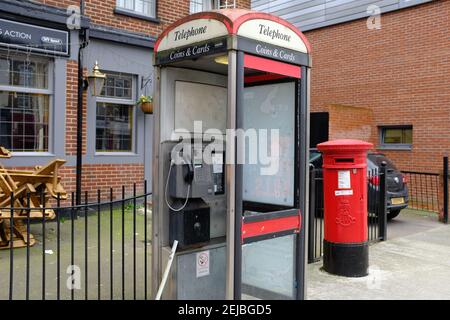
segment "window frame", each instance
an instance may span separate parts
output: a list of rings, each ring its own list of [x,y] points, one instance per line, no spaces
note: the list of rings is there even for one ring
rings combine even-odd
[[[189,10],[190,14],[192,14],[202,12],[209,10],[213,10],[218,8],[218,1],[216,0],[200,0],[202,3],[202,9],[199,11],[193,11],[192,12],[191,7],[193,0],[190,0],[189,3]],[[211,9],[206,9],[205,11],[205,5],[208,1],[211,5]]]
[[[50,156],[54,155],[54,100],[55,93],[54,89],[55,85],[54,83],[55,79],[55,64],[53,59],[49,59],[39,56],[31,55],[28,59],[47,64],[47,82],[48,86],[47,89],[10,85],[0,85],[0,91],[34,94],[39,94],[48,96],[49,113],[48,116],[48,132],[47,151],[17,151],[11,150],[11,155],[21,157],[25,156],[29,157]],[[17,54],[12,57],[10,54],[9,56],[17,60],[26,60],[27,56],[23,54]],[[8,57],[8,54],[0,51],[0,55]]]
[[[154,6],[155,10],[153,15],[147,15],[143,13],[130,9],[118,6],[118,0],[115,1],[114,13],[131,17],[148,21],[155,23],[160,23],[160,21],[158,17],[158,0],[153,0],[154,2]]]
[[[412,150],[413,142],[413,125],[384,125],[382,126],[378,126],[379,130],[379,145],[378,149],[389,150],[404,150],[408,151]],[[407,129],[411,130],[412,140],[411,144],[405,143],[385,143],[384,139],[385,139],[385,131],[390,129],[399,130],[403,130]]]
[[[137,76],[133,74],[129,74],[124,72],[120,72],[108,70],[108,71],[102,69],[102,73],[105,73],[108,77],[108,74],[125,74],[131,76],[131,99],[124,98],[120,98],[106,97],[100,96],[94,97],[95,105],[95,116],[94,139],[94,156],[133,156],[137,155],[136,139],[137,131],[137,110],[136,106],[137,86]],[[131,142],[131,151],[97,151],[97,109],[98,103],[104,103],[126,105],[132,107],[132,124],[131,135],[132,133]]]
[[[105,96],[102,96],[101,94],[97,97],[106,100],[117,100],[129,102],[134,100],[135,99],[134,94],[135,90],[134,86],[135,80],[135,76],[132,74],[127,73],[123,72],[107,71],[102,71],[108,77],[108,75],[116,76],[120,77],[120,76],[124,75],[130,78],[131,80],[131,91],[130,98],[125,97],[121,97],[111,96],[107,95],[107,92],[105,92]],[[106,90],[107,86],[107,78],[105,82],[102,90]],[[114,86],[114,88],[119,88],[116,86]]]

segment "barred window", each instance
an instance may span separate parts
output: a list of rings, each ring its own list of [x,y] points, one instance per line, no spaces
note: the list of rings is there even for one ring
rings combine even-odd
[[[110,72],[106,72],[107,78],[100,97],[97,98],[96,113],[96,152],[133,152],[133,147],[134,117],[135,103],[133,99],[133,76],[128,74],[122,74]]]
[[[38,59],[14,56],[14,58],[4,55],[0,55],[0,145],[14,152],[49,152],[49,135],[50,101],[51,91],[49,85],[49,62],[42,59]]]

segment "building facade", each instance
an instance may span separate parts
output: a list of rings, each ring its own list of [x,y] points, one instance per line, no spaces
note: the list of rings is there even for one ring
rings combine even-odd
[[[140,189],[146,179],[150,188],[151,184],[153,115],[145,115],[135,104],[141,95],[151,95],[153,74],[152,60],[153,46],[157,37],[169,24],[191,13],[218,8],[232,4],[239,8],[250,8],[250,1],[183,0],[179,1],[153,0],[57,0],[1,0],[0,11],[0,145],[14,152],[12,158],[1,161],[6,167],[23,169],[45,164],[55,159],[65,159],[68,163],[60,170],[66,191],[75,191],[76,175],[78,76],[79,32],[87,29],[88,41],[82,55],[85,76],[90,72],[97,61],[102,72],[108,75],[101,96],[93,96],[89,90],[84,91],[83,120],[83,171],[82,190],[89,191],[127,186],[127,192],[131,191],[130,187],[135,181]],[[79,15],[81,2],[84,6],[84,15]]]
[[[408,1],[404,0],[364,1],[332,1],[280,0],[276,1],[254,0],[252,4],[253,9],[273,13],[292,22],[302,30],[312,44],[313,70],[311,90],[311,108],[314,145],[326,139],[357,138],[373,142],[377,150],[384,153],[395,162],[401,170],[442,173],[442,157],[450,151],[450,53],[449,47],[450,21],[450,0],[424,0]]]

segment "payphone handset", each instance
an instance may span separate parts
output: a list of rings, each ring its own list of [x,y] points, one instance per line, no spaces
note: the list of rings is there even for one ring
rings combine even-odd
[[[183,177],[184,183],[188,184],[187,185],[187,188],[185,200],[184,204],[181,207],[177,208],[172,207],[168,200],[168,192],[169,182],[171,178],[171,173],[173,166],[176,166],[176,163],[174,159],[171,159],[165,187],[165,201],[168,207],[173,211],[178,212],[183,210],[186,206],[188,202],[191,185],[193,181],[194,175],[194,169],[190,159],[185,155],[181,158],[181,159],[183,163],[182,167],[187,167],[187,172]]]
[[[165,190],[165,197],[167,206],[172,210],[176,212],[182,211],[186,206],[190,199],[198,199],[204,197],[224,193],[224,172],[223,168],[217,169],[221,162],[217,160],[220,157],[223,165],[223,153],[214,153],[213,159],[216,159],[213,163],[206,163],[203,157],[204,145],[199,150],[192,146],[188,146],[187,152],[179,151],[176,155],[177,159],[175,160],[172,153],[171,161],[167,178]],[[180,208],[175,208],[168,202],[168,196],[177,199],[186,199]]]

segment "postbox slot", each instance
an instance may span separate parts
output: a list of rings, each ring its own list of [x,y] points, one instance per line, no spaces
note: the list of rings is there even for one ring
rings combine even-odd
[[[354,158],[336,158],[335,161],[335,163],[354,163]]]

